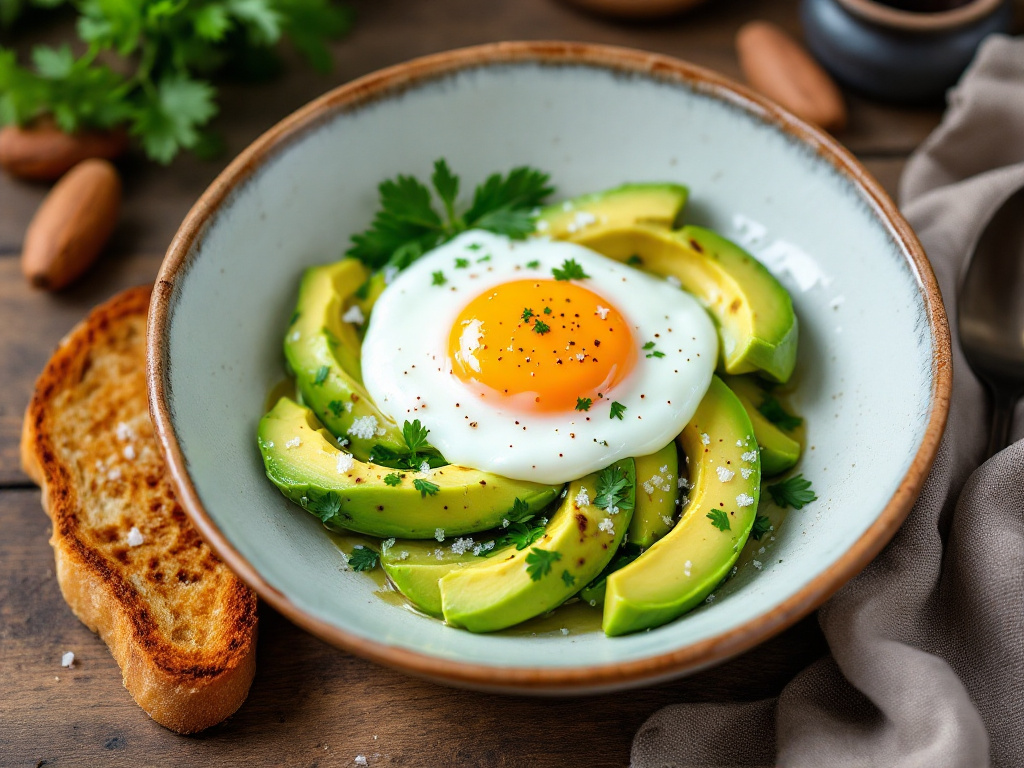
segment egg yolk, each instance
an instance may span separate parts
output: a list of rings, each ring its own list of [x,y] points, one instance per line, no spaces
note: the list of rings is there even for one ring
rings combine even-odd
[[[520,410],[544,412],[586,410],[585,399],[598,400],[625,378],[639,357],[633,335],[623,315],[605,299],[586,288],[572,282],[534,279],[508,282],[488,290],[471,301],[459,315],[449,335],[449,356],[454,374],[486,398],[498,398],[503,404]]]

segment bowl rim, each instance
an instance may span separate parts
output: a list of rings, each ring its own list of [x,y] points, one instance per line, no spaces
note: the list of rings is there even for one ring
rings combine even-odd
[[[1005,0],[972,0],[960,6],[948,10],[938,11],[913,11],[905,10],[873,0],[836,0],[845,9],[863,19],[881,26],[908,32],[939,32],[968,26],[994,13]]]
[[[947,418],[952,381],[950,336],[939,287],[921,244],[884,189],[853,156],[826,133],[800,120],[774,103],[719,74],[665,55],[591,43],[551,41],[519,41],[492,43],[433,54],[373,72],[327,92],[277,123],[250,145],[221,172],[188,213],[167,251],[156,281],[147,327],[147,374],[150,408],[158,440],[181,504],[201,534],[227,565],[268,603],[294,623],[332,645],[372,661],[418,676],[464,687],[507,692],[580,694],[648,684],[687,674],[738,655],[786,628],[815,609],[876,556],[906,518],[935,458]],[[462,71],[509,64],[580,65],[682,85],[730,103],[805,144],[851,182],[900,246],[921,292],[933,345],[932,380],[927,425],[910,467],[878,517],[839,559],[795,594],[768,611],[726,632],[647,658],[581,667],[553,668],[504,667],[450,660],[364,638],[305,612],[265,580],[221,532],[206,511],[188,473],[188,464],[176,437],[168,396],[169,334],[176,280],[185,274],[208,223],[231,193],[278,153],[330,117]]]

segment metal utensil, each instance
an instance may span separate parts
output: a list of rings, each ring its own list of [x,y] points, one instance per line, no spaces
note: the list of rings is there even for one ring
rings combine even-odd
[[[1024,188],[1009,197],[992,217],[977,240],[962,277],[957,296],[959,339],[970,367],[989,390],[992,398],[992,424],[986,459],[1008,445],[1014,406],[1024,391]]]

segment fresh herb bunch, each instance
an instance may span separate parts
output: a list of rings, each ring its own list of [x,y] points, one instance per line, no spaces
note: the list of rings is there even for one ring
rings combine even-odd
[[[535,210],[552,191],[548,174],[526,166],[514,168],[506,175],[494,173],[475,189],[471,204],[462,214],[457,213],[456,205],[460,187],[459,177],[452,172],[444,159],[435,160],[431,183],[434,192],[414,176],[400,175],[379,185],[380,207],[369,229],[353,236],[347,255],[358,259],[374,270],[389,266],[403,269],[426,252],[468,229],[484,229],[516,239],[523,239],[534,230]],[[441,203],[443,216],[435,210],[434,193]]]
[[[83,129],[107,129],[123,126],[138,139],[149,158],[168,164],[182,148],[209,154],[219,143],[204,128],[217,112],[216,90],[207,78],[226,67],[251,76],[266,73],[274,44],[286,36],[316,70],[329,71],[332,61],[325,41],[345,34],[352,23],[349,10],[329,0],[70,0],[78,14],[77,31],[86,48],[77,58],[68,44],[58,47],[36,46],[31,51],[32,68],[19,66],[14,51],[0,47],[0,124],[24,124],[50,116],[61,130],[70,133]],[[35,0],[34,5],[58,6],[63,0]],[[18,8],[8,0],[6,16],[13,18]],[[114,68],[108,64],[113,58],[120,61]]]
[[[540,517],[535,513],[531,512],[528,504],[520,499],[515,497],[512,509],[507,514],[505,519],[509,522],[505,527],[505,533],[494,540],[494,546],[489,550],[481,551],[480,556],[489,557],[502,548],[514,544],[519,551],[527,548],[543,536],[548,522],[546,518]]]

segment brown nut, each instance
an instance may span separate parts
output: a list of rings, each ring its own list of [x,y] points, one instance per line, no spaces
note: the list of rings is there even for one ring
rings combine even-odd
[[[28,227],[24,242],[21,262],[23,273],[33,285],[50,290],[57,290],[71,283],[87,269],[99,254],[115,228],[121,201],[121,182],[114,165],[103,159],[89,159],[75,166],[53,188],[43,201]]]
[[[801,45],[774,24],[760,21],[746,23],[737,33],[736,45],[740,66],[748,82],[752,87],[803,119],[832,132],[842,130],[847,120],[846,107],[839,89],[830,77]]]
[[[64,133],[50,121],[43,121],[29,127],[7,126],[0,130],[0,166],[13,176],[27,180],[44,181],[57,179],[78,163],[91,158],[115,159],[127,149],[128,139],[124,130],[119,129],[107,131],[87,131],[71,134]]]

